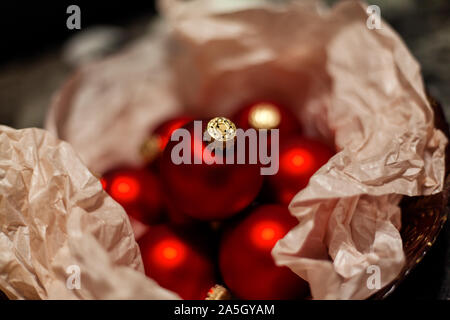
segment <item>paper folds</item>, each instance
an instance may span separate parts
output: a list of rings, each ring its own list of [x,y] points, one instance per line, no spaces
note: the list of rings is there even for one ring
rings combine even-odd
[[[170,299],[177,298],[176,294],[169,293],[144,275],[141,256],[125,211],[104,192],[100,183],[83,164],[69,144],[60,141],[44,130],[36,129],[16,130],[0,125],[0,289],[11,299]]]

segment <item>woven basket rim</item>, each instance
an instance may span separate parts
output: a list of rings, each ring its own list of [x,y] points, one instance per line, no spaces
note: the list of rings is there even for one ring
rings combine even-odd
[[[439,193],[434,195],[413,197],[404,196],[400,205],[402,210],[402,226],[401,233],[405,226],[403,222],[405,218],[410,218],[405,215],[406,212],[410,213],[411,208],[422,216],[427,212],[428,214],[431,212],[435,214],[435,219],[436,223],[430,226],[428,235],[421,234],[416,238],[417,242],[422,242],[416,245],[420,248],[414,257],[414,261],[406,261],[405,265],[397,277],[388,284],[372,295],[369,299],[386,299],[398,287],[419,264],[434,245],[439,235],[447,220],[449,212],[450,178],[450,147],[448,142],[445,151],[445,174],[443,190]],[[441,104],[427,92],[427,97],[434,112],[434,121],[435,127],[443,132],[450,142],[450,133],[448,124]],[[404,235],[402,234],[403,250],[410,239],[404,239]]]

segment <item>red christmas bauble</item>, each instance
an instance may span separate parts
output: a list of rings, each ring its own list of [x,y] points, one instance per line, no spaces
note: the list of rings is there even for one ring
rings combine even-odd
[[[170,225],[178,227],[183,227],[187,228],[198,225],[199,221],[181,212],[174,206],[170,200],[166,198],[167,216],[167,223]]]
[[[138,241],[142,254],[146,275],[150,277],[163,287],[179,294],[182,299],[205,299],[209,290],[215,283],[215,269],[206,249],[202,244],[206,243],[208,239],[202,239],[202,235],[197,234],[195,240],[192,234],[187,237],[181,234],[174,229],[165,225],[151,226],[148,232]]]
[[[168,119],[163,122],[155,128],[152,134],[158,136],[160,143],[159,142],[161,151],[163,150],[169,141],[172,134],[175,130],[182,127],[194,119],[189,116],[182,115]]]
[[[278,201],[285,204],[289,204],[293,197],[308,184],[310,177],[334,155],[334,150],[318,140],[296,135],[285,137],[280,141],[279,158],[279,170],[277,174],[268,176],[268,182],[270,190],[275,196]]]
[[[263,205],[253,210],[246,218],[230,229],[225,230],[220,249],[220,269],[225,283],[234,295],[242,299],[291,299],[304,297],[308,290],[308,284],[286,267],[276,266],[270,252],[278,240],[297,224],[297,220],[289,214],[287,207],[280,205]]]
[[[257,101],[247,104],[238,111],[232,118],[235,122],[237,126],[245,130],[250,128],[259,129],[280,129],[280,135],[286,135],[297,132],[300,132],[301,128],[300,124],[295,114],[289,109],[278,102],[267,100],[260,101]]]
[[[129,215],[145,224],[152,224],[157,222],[161,219],[164,208],[161,186],[157,177],[152,173],[145,169],[123,168],[119,168],[108,172],[102,177],[102,184],[107,193],[123,207]]]
[[[163,153],[161,164],[161,171],[162,181],[168,198],[177,210],[193,218],[204,220],[213,220],[227,218],[248,206],[256,197],[261,187],[263,178],[260,173],[260,168],[258,164],[250,164],[247,158],[244,164],[238,164],[235,157],[237,153],[237,145],[233,144],[223,152],[224,158],[216,154],[207,153],[207,142],[203,141],[203,135],[211,121],[202,121],[200,126],[194,131],[194,121],[184,127],[189,133],[188,141],[184,144],[189,149],[179,152],[182,141],[170,141]],[[219,122],[222,129],[230,125],[235,126],[226,118],[214,118]],[[177,164],[172,157],[181,155],[186,156],[182,163]],[[217,163],[220,158],[223,163]],[[232,165],[230,157],[234,159]]]
[[[141,153],[146,162],[150,164],[154,162],[159,158],[163,151],[169,141],[172,134],[175,130],[181,128],[189,122],[193,120],[190,116],[182,115],[167,119],[161,123],[153,130],[149,134],[147,138],[144,142],[141,148]]]

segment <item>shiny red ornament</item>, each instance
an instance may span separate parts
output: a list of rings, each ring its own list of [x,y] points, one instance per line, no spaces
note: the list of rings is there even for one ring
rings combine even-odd
[[[279,202],[289,204],[293,197],[302,189],[307,186],[310,178],[319,168],[326,164],[335,153],[333,149],[318,140],[296,135],[285,137],[280,141],[279,158],[279,170],[277,174],[268,177],[269,188]]]
[[[298,223],[296,219],[290,215],[287,207],[280,205],[263,205],[253,210],[246,218],[224,232],[220,248],[219,265],[224,281],[233,294],[242,299],[294,299],[304,297],[308,291],[308,284],[286,267],[276,267],[271,251],[276,242]]]
[[[146,275],[150,277],[163,287],[179,294],[182,299],[189,299],[202,300],[206,298],[209,290],[216,283],[214,265],[202,243],[207,243],[207,239],[202,239],[202,235],[197,234],[196,240],[193,235],[182,235],[174,229],[164,225],[157,226],[150,226],[149,231],[137,242],[139,243],[144,264]]]
[[[205,151],[208,142],[203,141],[203,137],[208,121],[202,121],[201,129],[194,132],[194,121],[183,127],[191,134],[188,142],[191,146],[187,156],[190,163],[174,164],[172,157],[172,152],[182,141],[170,141],[163,153],[161,164],[161,176],[167,197],[177,211],[196,219],[207,220],[225,219],[247,207],[256,197],[261,187],[263,179],[260,173],[259,164],[251,164],[247,161],[243,164],[237,164],[236,158],[233,164],[227,163],[227,157],[234,157],[237,148],[235,144],[224,153],[223,163],[206,164],[207,161],[219,160],[217,154],[210,155]],[[200,164],[195,164],[194,161],[200,161]]]
[[[145,224],[152,224],[157,222],[161,219],[164,208],[163,197],[160,184],[157,177],[152,173],[146,169],[120,168],[111,171],[105,174],[101,180],[103,186],[107,193],[123,207],[129,215]]]
[[[287,135],[293,133],[297,133],[301,131],[301,126],[296,116],[289,108],[278,102],[270,100],[262,100],[260,101],[254,101],[243,106],[232,118],[235,122],[237,126],[245,130],[250,128],[259,129],[280,129],[280,135]]]
[[[178,227],[190,228],[190,227],[198,225],[199,221],[181,212],[173,205],[171,200],[170,199],[166,199],[167,215],[167,223],[170,225]]]
[[[155,160],[159,159],[164,149],[169,141],[172,134],[175,130],[181,128],[189,122],[193,120],[193,118],[185,115],[181,115],[167,119],[159,124],[156,128],[151,131],[148,137],[144,142],[141,148],[141,153],[146,162],[150,164],[158,162]]]
[[[172,134],[175,130],[182,127],[194,119],[189,116],[184,116],[184,115],[168,119],[156,127],[152,134],[158,136],[160,141],[160,150],[162,151],[165,147],[169,141]]]

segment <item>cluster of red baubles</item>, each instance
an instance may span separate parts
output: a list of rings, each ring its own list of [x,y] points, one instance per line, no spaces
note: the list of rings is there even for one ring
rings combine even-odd
[[[288,268],[276,266],[271,254],[272,247],[299,222],[290,214],[287,206],[297,192],[306,186],[310,178],[335,153],[330,147],[316,140],[302,136],[300,125],[289,109],[271,101],[265,101],[246,105],[232,118],[237,128],[280,129],[279,160],[279,171],[275,175],[265,176],[260,175],[260,164],[174,164],[171,160],[171,151],[178,142],[170,139],[173,132],[182,127],[189,130],[194,141],[193,117],[181,116],[167,120],[150,133],[146,146],[148,165],[144,168],[119,168],[106,173],[102,179],[104,188],[127,212],[131,217],[149,226],[148,232],[138,239],[147,275],[164,287],[177,293],[184,299],[204,299],[212,286],[217,283],[223,283],[237,299],[292,299],[305,297],[308,293],[308,284]],[[192,160],[198,155],[192,147]],[[207,146],[202,141],[202,150]],[[203,121],[204,131],[207,122]]]

